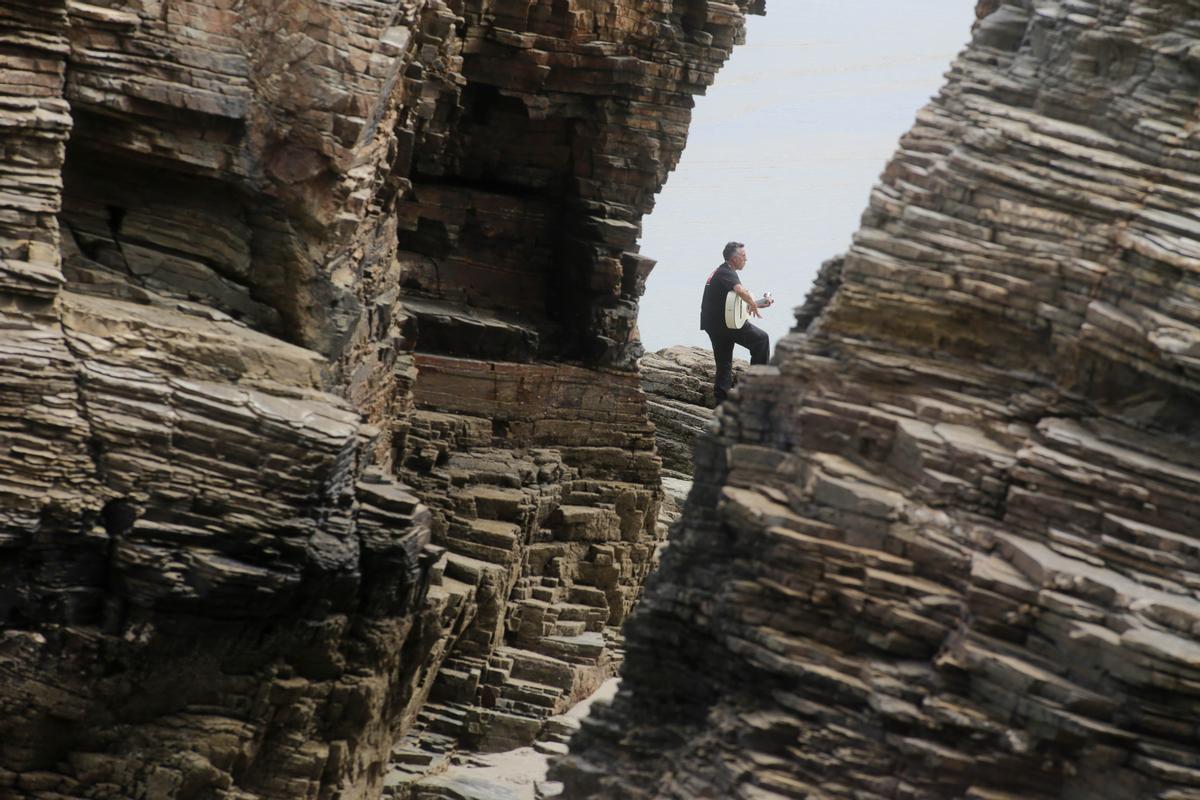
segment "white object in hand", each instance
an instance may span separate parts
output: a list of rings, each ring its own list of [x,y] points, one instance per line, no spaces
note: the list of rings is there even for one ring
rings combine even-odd
[[[733,291],[729,291],[726,298],[725,307],[725,323],[727,328],[733,330],[738,330],[748,321],[748,304],[743,300]]]
[[[749,320],[749,305],[732,290],[727,294],[725,306],[725,321],[728,329],[738,330]],[[767,307],[774,303],[771,294],[768,292],[755,302],[757,306]]]

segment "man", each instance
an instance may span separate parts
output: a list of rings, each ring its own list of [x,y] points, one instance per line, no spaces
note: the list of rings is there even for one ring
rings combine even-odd
[[[711,341],[716,367],[714,393],[717,406],[724,401],[731,387],[733,350],[735,343],[749,349],[752,365],[765,364],[769,361],[770,350],[768,334],[748,321],[740,329],[732,330],[725,325],[725,305],[728,292],[734,291],[747,305],[749,315],[761,319],[759,309],[769,307],[774,301],[767,297],[761,306],[741,283],[737,273],[745,267],[747,260],[743,242],[728,242],[723,249],[724,262],[709,276],[704,289],[701,311],[701,329],[707,332]]]

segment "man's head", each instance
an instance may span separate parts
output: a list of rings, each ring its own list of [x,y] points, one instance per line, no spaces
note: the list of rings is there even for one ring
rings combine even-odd
[[[731,241],[724,246],[723,255],[724,261],[736,270],[742,269],[746,262],[746,256],[743,243]]]

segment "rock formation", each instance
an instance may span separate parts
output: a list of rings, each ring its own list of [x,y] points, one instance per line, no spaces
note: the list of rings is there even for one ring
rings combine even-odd
[[[693,95],[705,90],[761,2],[421,0],[0,0],[4,61],[0,94],[0,796],[7,798],[367,798],[403,784],[400,767],[459,742],[487,749],[522,741],[615,669],[621,654],[614,632],[637,598],[655,552],[660,463],[635,369],[637,300],[653,262],[636,253],[639,222],[683,149]]]
[[[711,351],[699,347],[673,346],[643,356],[639,363],[642,388],[646,394],[650,420],[654,424],[657,449],[663,462],[662,475],[664,498],[662,518],[667,523],[677,520],[692,484],[693,451],[697,438],[712,425],[714,400],[713,387],[715,368]],[[734,359],[733,366],[735,384],[742,377],[749,363],[741,359]]]
[[[627,631],[623,687],[610,709],[588,720],[556,773],[572,798],[906,798],[1172,800],[1200,797],[1200,540],[1196,536],[1200,457],[1195,441],[1200,375],[1200,140],[1196,135],[1200,74],[1200,19],[1193,1],[1143,0],[1129,3],[1004,0],[983,3],[973,39],[886,168],[847,255],[828,264],[796,331],[779,344],[772,367],[754,367],[697,449],[695,483],[684,517]]]
[[[693,468],[692,448],[695,439],[713,418],[715,365],[711,351],[698,347],[672,346],[644,356],[639,363],[642,389],[646,392],[651,421],[655,424],[659,456],[663,459],[663,475],[690,480]],[[734,359],[733,367],[735,385],[745,373],[748,363],[742,359]]]

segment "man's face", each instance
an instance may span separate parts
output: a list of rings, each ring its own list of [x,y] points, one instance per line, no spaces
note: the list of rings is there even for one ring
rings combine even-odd
[[[731,267],[736,270],[740,270],[745,266],[747,259],[744,248],[739,248],[731,257],[729,262]]]

